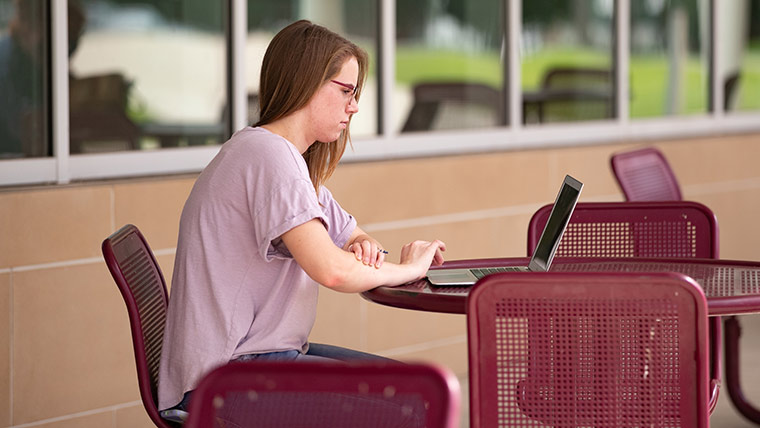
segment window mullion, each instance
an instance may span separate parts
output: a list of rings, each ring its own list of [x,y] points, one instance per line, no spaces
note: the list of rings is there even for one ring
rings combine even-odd
[[[717,118],[723,117],[725,113],[725,97],[724,84],[726,76],[724,62],[724,57],[722,53],[722,45],[719,40],[722,33],[723,15],[717,2],[710,1],[710,36],[709,40],[710,46],[708,50],[710,54],[709,60],[711,70],[709,74],[711,97],[711,113]]]
[[[622,124],[628,123],[630,116],[630,107],[629,103],[630,97],[630,29],[631,22],[630,17],[630,0],[618,0],[616,4],[614,26],[615,24],[616,43],[614,55],[615,61],[616,84],[614,89],[616,102],[615,104],[617,121]]]
[[[51,86],[52,130],[51,134],[56,162],[56,181],[60,184],[64,184],[70,181],[71,174],[69,166],[70,147],[69,96],[69,75],[68,70],[69,66],[68,49],[68,8],[67,1],[51,1]]]
[[[378,71],[379,86],[378,90],[379,132],[382,139],[389,139],[393,137],[397,134],[393,122],[393,99],[392,95],[395,84],[395,67],[396,59],[395,55],[396,41],[396,35],[395,16],[396,12],[395,3],[396,0],[380,0],[380,16],[379,27],[380,49],[378,55],[378,60],[379,64]]]
[[[230,102],[232,133],[248,125],[248,103],[245,60],[245,51],[247,32],[247,0],[230,0],[229,5],[230,10],[229,29],[231,47],[227,51],[231,58],[227,59],[230,66],[228,78],[230,91],[228,95]]]
[[[520,49],[522,26],[522,0],[507,0],[506,6],[507,22],[508,42],[506,55],[508,56],[507,62],[508,72],[508,77],[505,83],[508,87],[509,117],[509,126],[514,130],[519,130],[522,126],[523,110],[521,80],[521,64]]]

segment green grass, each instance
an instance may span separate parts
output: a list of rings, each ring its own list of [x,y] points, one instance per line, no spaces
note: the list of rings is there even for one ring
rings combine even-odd
[[[396,62],[396,81],[410,85],[419,82],[438,82],[454,80],[489,84],[498,88],[502,86],[502,74],[498,53],[464,53],[460,51],[432,50],[421,48],[402,48],[397,51]]]
[[[433,50],[422,47],[399,46],[397,50],[396,78],[399,83],[410,85],[419,82],[435,82],[456,80],[488,84],[498,88],[502,86],[502,67],[498,52],[468,53],[448,50]],[[665,100],[668,75],[667,58],[662,55],[638,55],[630,57],[631,117],[657,117],[666,114]],[[521,81],[524,91],[537,88],[544,73],[551,66],[609,67],[611,57],[603,53],[573,48],[548,49],[523,60]],[[681,102],[681,114],[701,113],[707,110],[707,77],[699,58],[695,57],[687,60],[684,73],[686,77],[681,90],[684,97]],[[745,55],[739,86],[737,110],[760,110],[760,46],[753,45]]]
[[[630,57],[631,81],[631,103],[630,107],[631,117],[658,117],[666,114],[666,96],[668,85],[668,59],[658,55]],[[689,58],[685,66],[684,74],[686,78],[680,89],[682,93],[681,105],[676,109],[684,114],[702,113],[707,111],[707,104],[708,84],[706,78],[706,73],[698,58]]]
[[[559,48],[543,50],[539,54],[523,59],[521,71],[521,81],[523,90],[531,90],[538,89],[544,74],[549,68],[558,67],[577,67],[600,68],[610,68],[610,57],[599,52],[582,50],[571,48],[565,49]]]
[[[739,81],[737,109],[746,111],[749,110],[760,110],[760,43],[755,43],[751,51],[744,57],[744,61]]]

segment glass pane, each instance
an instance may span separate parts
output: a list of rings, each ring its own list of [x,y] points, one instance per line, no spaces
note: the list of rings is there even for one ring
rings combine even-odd
[[[171,1],[151,0],[82,0],[81,17],[69,15],[70,33],[73,37],[70,61],[70,110],[71,153],[85,153],[122,150],[139,150],[167,147],[219,144],[225,139],[228,107],[227,94],[226,49],[224,2],[196,0]],[[78,4],[78,0],[70,0],[69,4]]]
[[[46,24],[49,18],[48,0],[0,0],[0,158],[40,157],[53,155],[49,128],[50,106],[49,86],[50,78],[49,30]]]
[[[257,95],[259,84],[261,63],[268,44],[277,32],[289,24],[300,19],[306,19],[323,26],[345,37],[365,50],[370,57],[370,70],[362,92],[359,104],[359,112],[352,118],[351,129],[351,138],[377,135],[378,121],[378,109],[377,54],[378,35],[377,22],[378,5],[377,0],[296,0],[283,1],[262,0],[248,0],[248,32],[246,52],[246,81],[248,90],[249,110],[248,124],[258,121],[258,100]]]
[[[431,0],[411,1],[397,0],[396,5],[396,81],[392,101],[394,114],[392,126],[402,132],[409,132],[439,129],[462,129],[500,126],[504,124],[503,91],[503,63],[500,57],[503,37],[502,24],[502,0]]]
[[[631,29],[630,82],[631,88],[630,111],[631,117],[637,118],[704,113],[708,111],[709,77],[709,1],[699,0],[648,0],[631,2]]]
[[[523,96],[523,122],[527,124],[607,119],[614,117],[613,56],[613,19],[614,5],[612,0],[525,0],[522,4],[523,17],[521,45],[521,68]]]
[[[722,61],[724,66],[723,79],[725,98],[725,107],[727,111],[760,111],[760,53],[760,0],[737,0],[730,2],[718,2],[716,6],[721,7],[721,32],[719,40],[722,44],[720,51],[723,55]]]

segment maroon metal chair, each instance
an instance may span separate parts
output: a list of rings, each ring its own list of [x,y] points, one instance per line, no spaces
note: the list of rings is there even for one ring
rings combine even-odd
[[[717,258],[719,250],[717,219],[712,211],[701,203],[685,201],[657,201],[653,202],[612,202],[578,203],[556,252],[555,257],[648,257]],[[532,216],[528,228],[528,253],[532,254],[551,211],[552,205],[545,205]]]
[[[719,246],[719,234],[716,216],[709,208],[699,203],[683,201],[660,201],[656,202],[618,202],[578,203],[554,257],[651,257],[674,258],[718,258]],[[720,317],[712,317],[711,322],[710,373],[712,378],[709,395],[710,412],[717,403],[721,381],[721,342]],[[546,205],[537,211],[530,220],[528,234],[528,253],[532,254],[551,211],[551,205]]]
[[[470,379],[470,424],[473,428],[503,426],[512,428],[543,427],[672,427],[708,428],[708,409],[702,393],[708,384],[707,347],[707,302],[700,288],[692,279],[680,274],[511,272],[487,276],[478,282],[468,296],[467,315]]]
[[[347,428],[404,427],[453,428],[459,424],[459,382],[449,370],[431,364],[410,364],[379,362],[334,363],[326,362],[267,362],[250,361],[228,364],[215,369],[203,378],[193,393],[186,428],[220,427],[224,426],[284,428],[316,427]]]
[[[652,201],[681,200],[682,196],[678,182],[669,164],[663,154],[654,147],[645,147],[645,148],[612,154],[611,165],[614,175],[627,201]]]
[[[640,149],[613,154],[611,158],[611,164],[614,175],[628,201],[661,200],[682,200],[679,184],[671,167],[663,154],[654,147]],[[748,401],[742,390],[739,369],[739,342],[741,335],[741,327],[737,316],[723,317],[724,343],[724,353],[726,376],[725,383],[729,396],[739,412],[747,418],[760,425],[760,410]],[[720,318],[714,317],[711,321],[711,333],[720,332]],[[713,347],[720,347],[720,335],[713,339]]]
[[[133,343],[139,388],[143,405],[153,423],[160,428],[168,428],[181,426],[161,418],[157,406],[157,382],[168,300],[166,285],[160,268],[145,238],[134,225],[126,225],[103,241],[101,249],[106,263],[125,301],[129,317]]]

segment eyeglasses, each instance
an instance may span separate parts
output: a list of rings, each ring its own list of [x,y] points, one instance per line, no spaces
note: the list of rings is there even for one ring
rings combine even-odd
[[[331,82],[350,90],[351,90],[351,96],[356,97],[358,89],[359,88],[353,85],[354,84],[349,84],[345,83],[335,80],[331,80]]]

